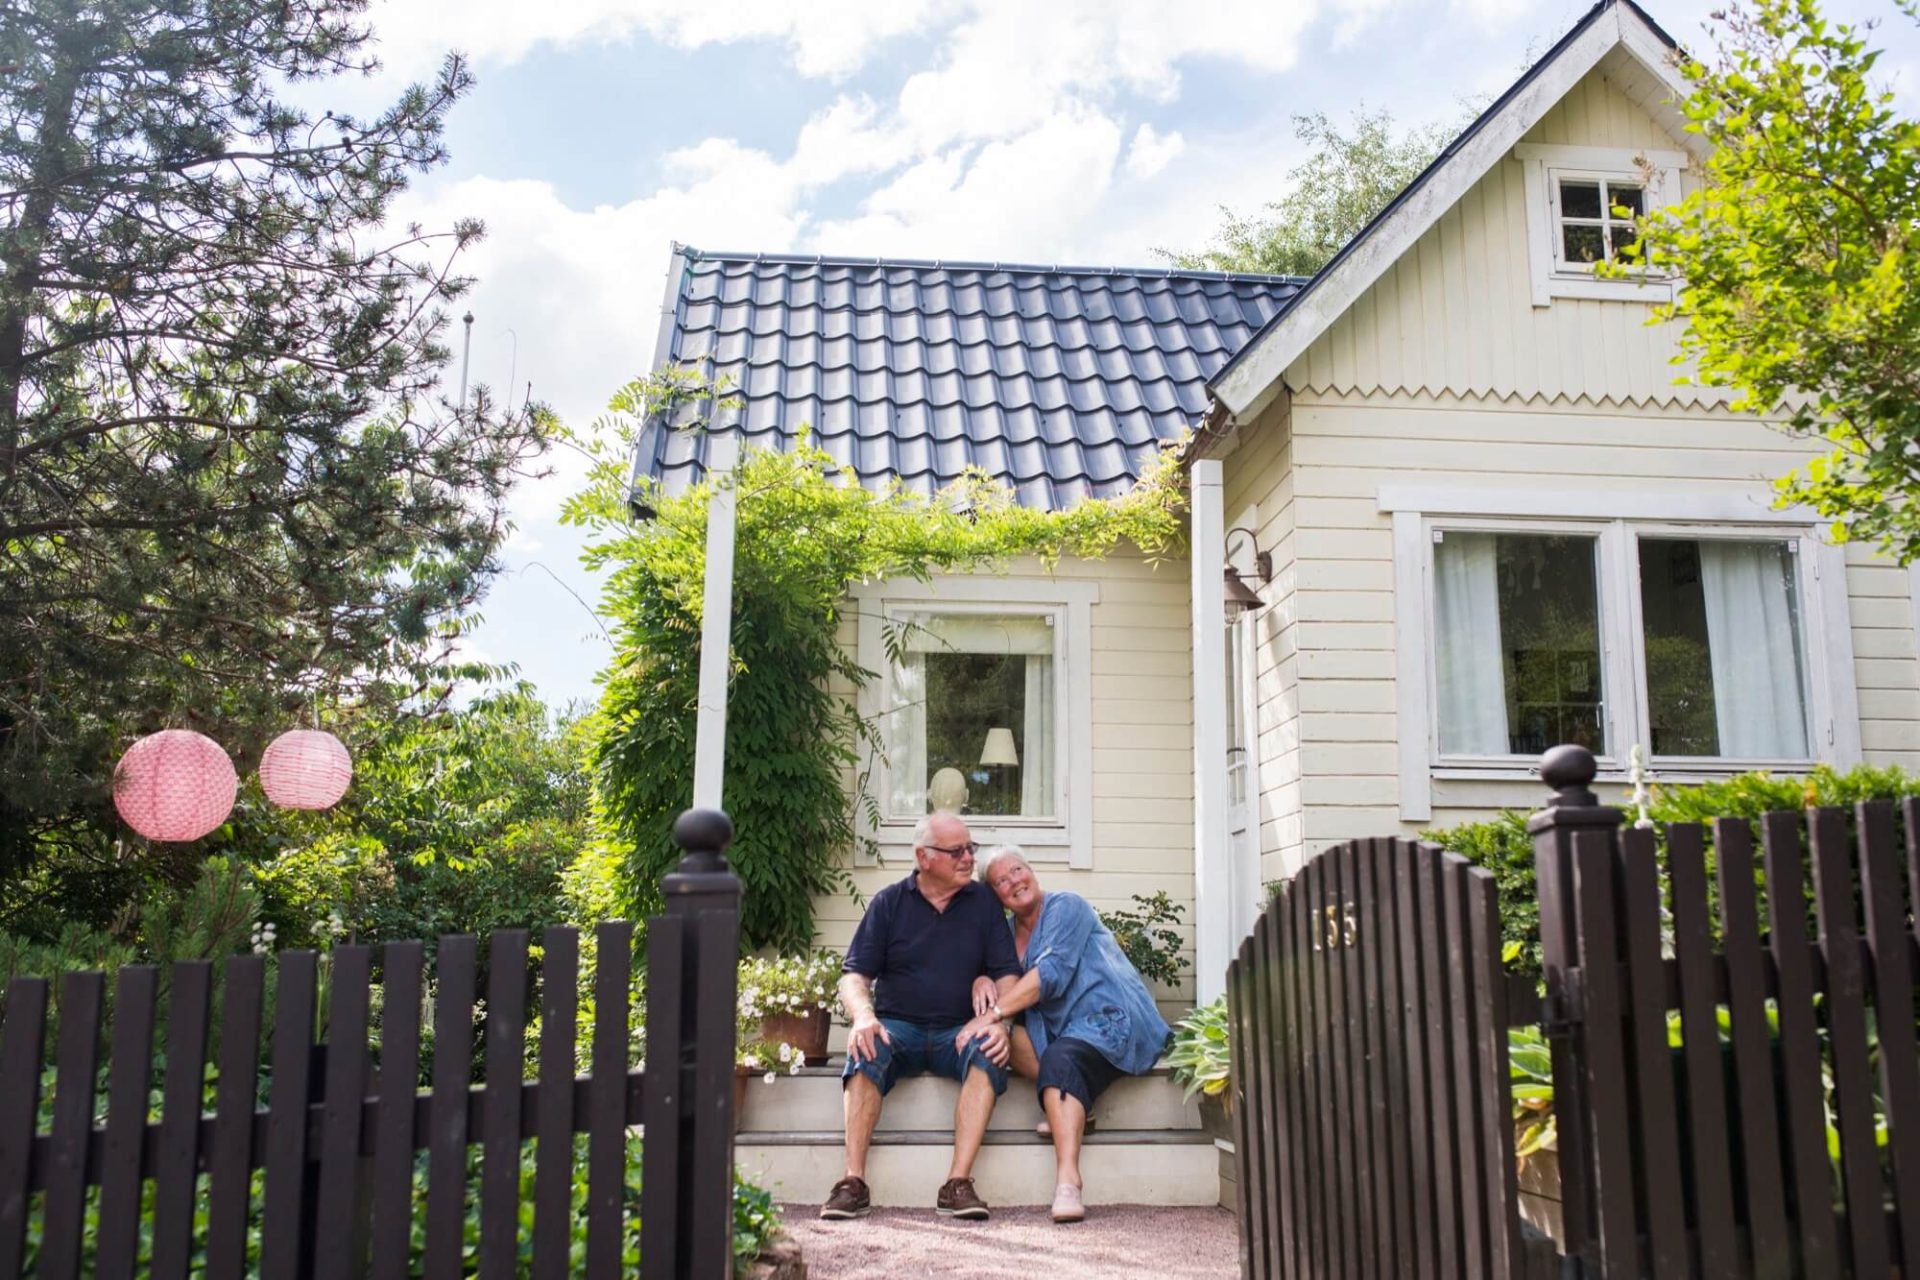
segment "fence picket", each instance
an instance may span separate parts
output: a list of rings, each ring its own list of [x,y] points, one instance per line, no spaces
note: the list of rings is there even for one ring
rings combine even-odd
[[[377,1280],[403,1280],[408,1274],[414,1212],[415,1138],[414,1127],[419,1065],[419,1035],[422,1010],[424,945],[419,941],[387,943],[382,956],[383,995],[372,1186],[373,1192],[370,1255],[372,1274]]]
[[[1910,942],[1904,926],[1908,910],[1894,863],[1893,809],[1889,803],[1861,804],[1857,814],[1861,887],[1867,915],[1867,933],[1873,958],[1874,1004],[1879,1042],[1879,1064],[1893,1166],[1896,1215],[1902,1238],[1901,1256],[1911,1258],[1920,1247],[1920,1062],[1913,1016],[1915,995]]]
[[[541,1029],[537,1121],[532,1270],[537,1280],[563,1280],[569,1273],[572,1216],[573,1108],[579,947],[577,929],[554,925],[543,934]]]
[[[1445,956],[1454,1014],[1447,1023],[1455,1094],[1454,1147],[1458,1169],[1462,1251],[1468,1276],[1491,1275],[1487,1243],[1488,1206],[1485,1201],[1486,1178],[1480,1165],[1485,1155],[1481,1142],[1480,1090],[1475,1059],[1475,1022],[1486,1015],[1474,1002],[1470,974],[1468,884],[1471,867],[1458,855],[1441,855],[1441,881],[1447,946]]]
[[[1396,885],[1396,910],[1400,939],[1399,956],[1401,977],[1398,1040],[1404,1047],[1402,1089],[1406,1098],[1408,1204],[1413,1254],[1411,1274],[1422,1280],[1433,1280],[1438,1256],[1433,1213],[1434,1184],[1431,1155],[1435,1134],[1429,1119],[1430,1105],[1425,1037],[1428,968],[1424,961],[1419,868],[1429,856],[1417,846],[1396,843],[1394,874]]]
[[[1235,963],[1230,964],[1225,989],[1228,1026],[1229,1099],[1232,1106],[1231,1127],[1238,1166],[1235,1189],[1235,1205],[1240,1229],[1237,1233],[1241,1276],[1257,1275],[1255,1257],[1260,1256],[1262,1266],[1266,1266],[1264,1219],[1267,1204],[1264,1188],[1258,1185],[1260,1154],[1265,1146],[1247,1139],[1247,1124],[1258,1124],[1258,1115],[1271,1113],[1271,1101],[1261,1099],[1261,1086],[1253,1060],[1256,1046],[1264,1038],[1253,1014],[1251,992],[1256,980],[1256,956],[1266,923],[1265,916],[1256,921],[1254,932],[1242,940]]]
[[[1428,1117],[1432,1135],[1431,1171],[1434,1183],[1434,1209],[1437,1275],[1444,1278],[1468,1274],[1462,1261],[1456,1169],[1452,1147],[1461,1137],[1455,1110],[1449,1028],[1456,1013],[1452,1003],[1457,997],[1445,968],[1446,949],[1444,888],[1441,858],[1425,850],[1419,860],[1419,905],[1421,914],[1422,962],[1428,978],[1424,1001],[1426,1072],[1428,1083]]]
[[[1276,977],[1269,962],[1272,932],[1265,918],[1248,940],[1249,967],[1241,987],[1249,1033],[1254,1036],[1242,1058],[1254,1098],[1266,1100],[1249,1113],[1258,1128],[1247,1145],[1250,1155],[1242,1164],[1242,1176],[1252,1175],[1248,1191],[1250,1202],[1248,1248],[1250,1257],[1256,1254],[1271,1264],[1279,1257],[1277,1201],[1272,1154],[1276,1144],[1277,1114],[1284,1109],[1274,1104],[1280,1086],[1276,1078],[1271,1000],[1267,997]]]
[[[1667,1031],[1665,974],[1661,952],[1661,900],[1652,830],[1631,828],[1622,831],[1616,873],[1616,894],[1623,907],[1629,978],[1626,1004],[1631,1032],[1629,1049],[1635,1072],[1638,1129],[1642,1137],[1640,1164],[1645,1180],[1650,1269],[1656,1280],[1687,1275],[1689,1270],[1678,1126]]]
[[[1763,852],[1769,909],[1769,940],[1777,974],[1779,1032],[1787,1118],[1787,1142],[1791,1171],[1792,1204],[1801,1257],[1799,1274],[1822,1277],[1840,1274],[1837,1225],[1832,1207],[1832,1185],[1825,1133],[1824,1092],[1813,1000],[1812,957],[1805,933],[1806,910],[1798,813],[1776,812],[1762,816]]]
[[[1293,918],[1296,962],[1298,966],[1297,997],[1300,1006],[1302,1031],[1300,1046],[1304,1082],[1303,1095],[1312,1110],[1307,1118],[1310,1169],[1304,1172],[1310,1224],[1309,1253],[1316,1269],[1327,1267],[1338,1246],[1331,1229],[1331,1210],[1328,1172],[1332,1167],[1332,1118],[1327,1101],[1327,1087],[1322,1068],[1326,1046],[1324,993],[1320,980],[1320,953],[1313,944],[1319,916],[1316,888],[1321,869],[1316,861],[1308,864],[1294,881]]]
[[[343,1280],[366,1271],[360,1141],[363,1104],[367,1091],[367,1036],[371,978],[370,949],[363,945],[336,946],[331,955],[330,1003],[324,1060],[325,1065],[314,1240],[326,1245],[315,1250],[314,1275],[320,1280]]]
[[[198,1180],[199,1144],[208,1036],[213,966],[207,961],[175,962],[170,971],[163,1105],[154,1175],[154,1200],[150,1274],[157,1280],[186,1280],[192,1251],[194,1210]]]
[[[99,1172],[99,1209],[93,1274],[103,1280],[120,1280],[134,1274],[139,1235],[142,1178],[141,1159],[146,1126],[159,970],[147,964],[122,967],[116,976],[109,1061],[108,1106],[102,1166]]]
[[[1496,1280],[1515,1280],[1521,1267],[1519,1206],[1514,1131],[1510,1109],[1504,1106],[1484,1104],[1510,1097],[1507,984],[1501,954],[1497,887],[1491,873],[1475,867],[1466,874],[1472,1000],[1479,1013],[1475,1030],[1475,1065],[1483,1108],[1478,1143],[1483,1152],[1484,1199],[1488,1209],[1489,1275]]]
[[[308,1108],[313,1099],[313,1068],[318,959],[314,951],[296,950],[279,954],[272,1039],[272,1076],[269,1088],[266,1159],[261,1227],[260,1272],[263,1280],[296,1280],[313,1239],[306,1217]]]
[[[1382,1259],[1382,1274],[1390,1276],[1410,1276],[1414,1249],[1409,1208],[1412,1204],[1409,1121],[1407,1107],[1407,1060],[1403,1015],[1401,950],[1405,942],[1400,923],[1398,863],[1405,857],[1400,840],[1389,838],[1376,842],[1373,851],[1373,886],[1378,896],[1375,921],[1380,971],[1380,1027],[1382,1090],[1386,1098],[1387,1134],[1383,1203],[1395,1206]]]
[[[1336,988],[1336,1044],[1342,1057],[1339,1082],[1345,1122],[1340,1127],[1345,1162],[1345,1248],[1348,1275],[1369,1278],[1373,1275],[1372,1206],[1366,1165],[1370,1149],[1367,1100],[1365,1094],[1365,1063],[1364,1010],[1361,1000],[1360,963],[1354,949],[1353,929],[1356,906],[1355,842],[1345,842],[1332,853],[1334,875],[1329,905],[1335,908],[1328,939]]]
[[[1676,824],[1668,829],[1675,954],[1679,970],[1683,1043],[1700,1273],[1710,1280],[1738,1275],[1739,1259],[1735,1231],[1723,1064],[1719,1037],[1702,828],[1691,824]]]
[[[473,1003],[476,989],[477,939],[465,934],[440,938],[437,950],[437,983],[434,1002],[433,1068],[429,1120],[424,1266],[426,1280],[454,1280],[466,1274],[464,1224],[467,1189],[468,1111],[467,1084],[471,1077],[473,1046]]]
[[[28,1189],[41,1089],[41,1067],[45,1046],[48,982],[41,978],[15,977],[7,984],[4,1022],[0,1022],[0,1280],[19,1280],[22,1274],[30,1199]]]
[[[486,1080],[483,1097],[484,1135],[480,1197],[479,1274],[482,1280],[511,1280],[517,1270],[521,1141],[520,1105],[523,1070],[528,934],[524,929],[495,931],[488,943],[489,992],[486,1025]]]
[[[1877,1155],[1865,1008],[1865,982],[1854,901],[1851,851],[1846,838],[1846,814],[1842,809],[1824,808],[1811,811],[1810,826],[1816,908],[1821,945],[1826,965],[1826,1010],[1841,1153],[1853,1274],[1879,1277],[1892,1271],[1884,1208],[1884,1186]]]
[[[586,1274],[594,1280],[613,1280],[623,1274],[626,1148],[625,1075],[629,1054],[629,1008],[634,934],[630,923],[612,922],[596,926],[595,1021],[592,1050],[592,1081],[589,1087],[589,1127]],[[646,1078],[649,1106],[645,1117],[650,1148],[663,1141],[677,1145],[679,1133],[677,1104],[656,1111],[652,1104],[655,1085],[677,1090],[679,1046],[656,1045],[651,1036],[656,1000],[672,1007],[676,1029],[684,982],[679,962],[681,925],[668,916],[650,921],[648,933],[648,1024],[647,1061],[653,1065]],[[651,1229],[671,1236],[674,1187],[659,1188],[644,1182],[642,1192],[650,1209],[657,1193],[666,1195],[670,1214]],[[654,966],[669,955],[675,959],[670,973]],[[642,1232],[650,1230],[643,1211]]]
[[[1357,847],[1358,946],[1363,959],[1364,1036],[1367,1043],[1365,1089],[1369,1113],[1370,1152],[1368,1197],[1373,1228],[1373,1264],[1368,1274],[1377,1276],[1391,1273],[1394,1253],[1393,1227],[1398,1208],[1393,1201],[1390,1128],[1393,1120],[1385,1061],[1388,1045],[1383,1012],[1383,971],[1390,969],[1387,946],[1392,932],[1384,926],[1382,906],[1390,917],[1390,900],[1381,893],[1376,878],[1380,840],[1366,840]]]
[[[1302,1276],[1306,1274],[1306,1196],[1303,1161],[1288,1154],[1304,1151],[1307,1121],[1298,1056],[1297,954],[1292,945],[1292,915],[1284,897],[1290,889],[1282,885],[1281,895],[1262,917],[1270,924],[1264,935],[1262,955],[1267,972],[1267,1006],[1275,1040],[1266,1063],[1272,1082],[1268,1096],[1276,1098],[1277,1139],[1275,1148],[1262,1154],[1265,1182],[1279,1202],[1282,1231],[1267,1254],[1270,1273],[1275,1276]]]
[[[1613,900],[1614,831],[1587,829],[1574,832],[1572,855],[1578,953],[1586,1000],[1585,1017],[1589,1029],[1583,1044],[1583,1088],[1590,1108],[1593,1160],[1591,1166],[1598,1213],[1594,1227],[1599,1250],[1599,1274],[1607,1280],[1623,1280],[1640,1275],[1635,1220],[1637,1197],[1633,1175],[1624,1058],[1620,1045],[1622,1020],[1616,904]]]
[[[225,961],[214,1123],[208,1163],[209,1203],[206,1249],[206,1280],[237,1280],[246,1273],[246,1237],[251,1204],[251,1149],[265,970],[264,956],[240,954]]]
[[[1765,973],[1758,930],[1752,827],[1743,819],[1719,819],[1713,827],[1722,916],[1722,942],[1728,973],[1728,1005],[1742,1147],[1750,1273],[1758,1280],[1784,1280],[1792,1275],[1792,1250],[1788,1235],[1770,1029],[1766,1006]]]
[[[64,975],[57,1012],[56,1069],[43,1215],[43,1240],[37,1273],[48,1280],[65,1280],[82,1274],[82,1234],[86,1187],[86,1155],[93,1122],[104,976],[96,971]]]

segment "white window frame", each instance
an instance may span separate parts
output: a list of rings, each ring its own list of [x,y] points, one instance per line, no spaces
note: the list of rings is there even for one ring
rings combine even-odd
[[[1796,760],[1662,756],[1649,761],[1666,779],[1711,778],[1756,768],[1803,769],[1819,760],[1846,767],[1862,757],[1843,549],[1821,541],[1811,512],[1767,510],[1763,500],[1678,493],[1619,494],[1382,486],[1378,505],[1393,519],[1401,814],[1407,822],[1431,819],[1434,780],[1510,780],[1531,777],[1538,761],[1522,756],[1468,757],[1442,755],[1438,743],[1432,572],[1434,532],[1586,533],[1599,539],[1597,568],[1604,709],[1609,752],[1599,758],[1602,780],[1624,781],[1628,747],[1649,740],[1637,540],[1641,536],[1786,541],[1794,547],[1812,756]]]
[[[1677,203],[1680,196],[1678,173],[1689,165],[1689,157],[1682,151],[1521,143],[1512,152],[1524,168],[1529,263],[1533,305],[1546,308],[1557,298],[1663,303],[1672,301],[1680,281],[1672,277],[1635,270],[1622,279],[1596,279],[1590,265],[1568,263],[1562,258],[1559,178],[1629,183],[1642,187],[1644,209],[1651,210]]]
[[[885,620],[901,612],[1039,615],[1053,619],[1055,643],[1056,814],[1042,818],[1003,816],[968,818],[973,839],[982,845],[1018,843],[1034,863],[1054,863],[1082,869],[1092,867],[1092,607],[1099,602],[1099,585],[1095,582],[951,575],[924,583],[907,580],[864,585],[851,592],[857,610],[857,661],[875,676],[862,691],[857,705],[862,716],[875,717],[891,706],[892,669],[884,639]],[[909,858],[916,817],[895,817],[886,812],[891,781],[884,754],[872,759],[868,785],[880,818],[877,827],[868,811],[857,816],[862,835],[877,843],[883,858]],[[868,865],[874,859],[863,849],[856,860]]]

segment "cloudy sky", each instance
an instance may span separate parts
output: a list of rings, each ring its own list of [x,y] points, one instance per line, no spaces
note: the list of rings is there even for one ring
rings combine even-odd
[[[1155,248],[1203,246],[1226,206],[1249,211],[1280,194],[1300,152],[1290,124],[1294,113],[1384,107],[1405,123],[1460,119],[1465,100],[1500,91],[1587,10],[1584,0],[472,0],[375,0],[371,13],[385,67],[373,81],[329,88],[329,105],[368,110],[457,48],[473,60],[480,85],[450,121],[451,164],[416,184],[399,215],[433,227],[477,215],[488,236],[471,254],[474,381],[532,392],[575,425],[591,423],[614,388],[642,373],[655,341],[671,241],[712,249],[1108,265],[1155,264]],[[516,663],[552,703],[591,697],[610,648],[592,612],[600,587],[578,562],[580,538],[555,520],[580,468],[558,455],[549,478],[525,485],[514,502],[515,533],[474,645],[487,660]],[[1889,0],[1827,0],[1834,15],[1885,14],[1886,71],[1910,103],[1920,76],[1920,42]],[[1712,0],[1647,0],[1647,7],[1682,43],[1700,47]]]

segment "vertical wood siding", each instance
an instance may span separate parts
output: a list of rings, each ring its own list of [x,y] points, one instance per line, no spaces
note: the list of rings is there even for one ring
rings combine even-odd
[[[1648,327],[1649,305],[1634,302],[1556,299],[1549,308],[1532,306],[1523,165],[1512,157],[1502,160],[1289,369],[1286,383],[1297,393],[1403,392],[1661,406],[1717,403],[1720,392],[1674,385],[1677,326]],[[1526,137],[1526,142],[1674,150],[1680,145],[1598,70],[1579,83]],[[1693,174],[1681,174],[1681,190],[1691,190]]]

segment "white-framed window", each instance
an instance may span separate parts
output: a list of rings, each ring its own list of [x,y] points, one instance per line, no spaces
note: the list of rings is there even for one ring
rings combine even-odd
[[[1530,271],[1534,305],[1547,307],[1556,298],[1665,302],[1673,298],[1674,279],[1637,270],[1621,280],[1595,278],[1594,263],[1617,258],[1633,238],[1633,219],[1648,210],[1674,203],[1681,197],[1678,176],[1688,159],[1684,152],[1520,143],[1513,152],[1524,167]]]
[[[873,808],[863,817],[884,854],[903,852],[920,817],[939,809],[960,812],[980,844],[1018,842],[1034,860],[1091,866],[1091,606],[1098,601],[1097,583],[956,576],[934,582],[878,584],[856,590],[860,665],[873,674],[860,703],[880,742],[867,774]]]
[[[1860,758],[1843,556],[1815,536],[1813,525],[1783,520],[1754,506],[1728,505],[1733,519],[1714,519],[1697,498],[1627,504],[1599,495],[1533,496],[1531,507],[1469,495],[1383,493],[1382,505],[1394,513],[1402,813],[1416,820],[1429,816],[1432,779],[1524,776],[1548,747],[1572,741],[1593,750],[1605,775],[1620,776],[1636,743],[1665,776],[1710,775],[1754,768],[1794,769],[1822,760],[1845,764]]]

